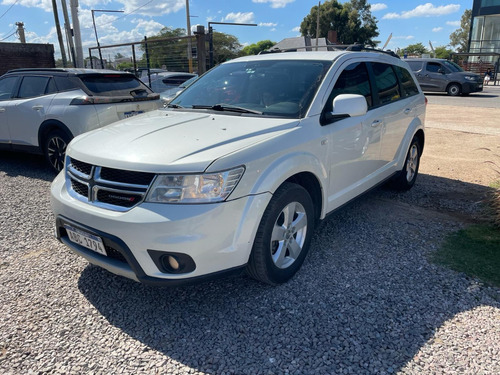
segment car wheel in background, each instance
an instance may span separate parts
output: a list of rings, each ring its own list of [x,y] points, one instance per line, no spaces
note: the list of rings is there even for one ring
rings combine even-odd
[[[449,85],[447,91],[448,95],[452,96],[456,96],[460,95],[461,91],[461,88],[459,84],[454,83]]]
[[[422,151],[419,139],[416,137],[414,137],[410,145],[409,151],[408,151],[403,168],[391,181],[391,187],[397,190],[408,190],[413,187],[417,177],[418,173],[420,158]]]
[[[71,139],[65,132],[59,129],[50,131],[45,139],[44,148],[45,156],[51,167],[54,171],[58,172],[62,170],[64,166],[64,160],[65,156],[66,148],[68,144]]]
[[[308,192],[301,186],[291,183],[284,183],[275,193],[264,213],[260,223],[247,267],[247,271],[250,276],[262,282],[274,285],[286,282],[296,273],[301,266],[307,254],[314,228],[314,208],[312,200]]]

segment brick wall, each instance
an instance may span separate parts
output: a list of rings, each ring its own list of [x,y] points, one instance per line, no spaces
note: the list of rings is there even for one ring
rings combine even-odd
[[[0,76],[9,70],[19,68],[55,68],[54,51],[54,46],[51,44],[36,44],[30,43],[26,44],[18,43],[0,43]]]

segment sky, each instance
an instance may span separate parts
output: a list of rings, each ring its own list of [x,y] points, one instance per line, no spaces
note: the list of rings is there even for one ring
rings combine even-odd
[[[88,56],[88,48],[97,46],[92,20],[92,10],[100,10],[94,13],[100,46],[139,41],[145,37],[155,35],[164,27],[186,29],[187,23],[186,0],[73,0],[78,2],[78,16],[80,24],[84,55]],[[198,24],[207,27],[209,22],[248,23],[257,24],[257,26],[213,25],[214,30],[235,36],[243,46],[263,40],[279,41],[286,38],[300,36],[299,28],[303,18],[309,14],[312,7],[319,5],[317,0],[189,0],[190,23],[192,27]],[[372,15],[377,19],[379,48],[383,46],[392,33],[392,36],[386,48],[394,50],[419,42],[429,48],[429,41],[435,47],[449,45],[449,35],[460,26],[460,19],[466,9],[471,9],[473,0],[434,0],[430,2],[415,0],[382,0],[370,2]],[[52,0],[0,0],[0,42],[20,42],[16,32],[16,22],[24,22],[26,43],[49,43],[54,44],[57,59],[60,55],[52,5]],[[64,23],[61,0],[56,0],[61,28]],[[102,10],[120,10],[124,13],[102,12]],[[68,13],[71,19],[70,0],[67,0]],[[346,0],[339,0],[343,4]]]

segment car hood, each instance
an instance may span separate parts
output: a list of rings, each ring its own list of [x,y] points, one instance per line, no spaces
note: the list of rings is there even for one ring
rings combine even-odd
[[[280,135],[289,131],[298,125],[299,120],[255,117],[226,114],[216,114],[204,112],[184,112],[168,110],[157,110],[104,127],[76,137],[68,147],[67,154],[71,157],[91,164],[120,169],[136,170],[159,173],[186,172],[204,172],[212,162],[222,157],[255,144]]]

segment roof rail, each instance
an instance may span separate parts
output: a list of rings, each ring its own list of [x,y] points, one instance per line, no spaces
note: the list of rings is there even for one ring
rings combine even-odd
[[[364,52],[374,52],[383,53],[389,55],[393,57],[400,58],[396,53],[390,50],[385,50],[368,47],[362,44],[343,45],[337,44],[329,44],[325,45],[318,45],[290,47],[285,49],[273,48],[259,52],[259,54],[263,54],[278,53],[287,52],[308,51],[314,51],[318,50],[325,51],[338,51],[345,50],[343,51]]]

